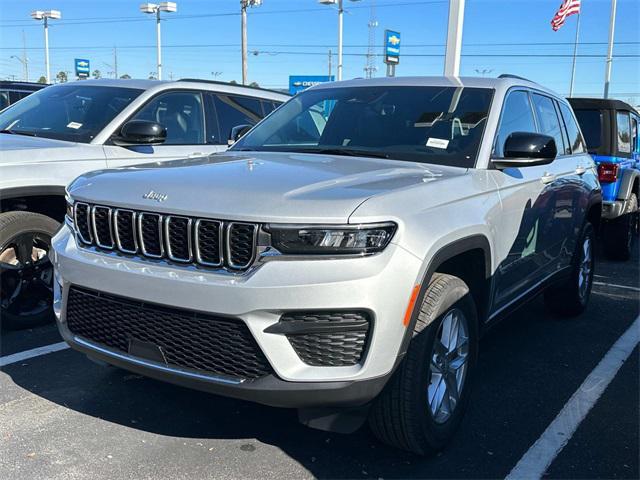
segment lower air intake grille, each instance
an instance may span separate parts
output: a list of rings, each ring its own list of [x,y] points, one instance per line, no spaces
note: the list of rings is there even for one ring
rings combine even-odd
[[[356,311],[344,312],[306,312],[288,313],[282,316],[280,322],[295,322],[301,333],[288,334],[287,338],[302,361],[309,365],[316,366],[349,366],[359,364],[364,356],[370,329],[370,318],[367,312]]]
[[[148,304],[73,286],[69,292],[66,315],[69,330],[75,335],[116,350],[128,353],[131,340],[150,343],[160,348],[168,365],[213,374],[229,376],[241,379],[256,379],[272,373],[271,367],[244,322],[239,320],[197,313],[191,311]]]

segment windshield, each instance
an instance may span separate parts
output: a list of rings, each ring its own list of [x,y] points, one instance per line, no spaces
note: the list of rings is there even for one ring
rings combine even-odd
[[[349,87],[309,90],[298,95],[285,104],[234,145],[233,150],[279,151],[364,156],[372,156],[469,168],[474,167],[493,93],[491,89],[454,87]]]
[[[81,81],[71,84],[45,88],[28,96],[0,113],[0,130],[4,133],[21,134],[84,143],[88,143],[118,114],[137,97],[141,94],[143,90],[126,88],[81,85]]]

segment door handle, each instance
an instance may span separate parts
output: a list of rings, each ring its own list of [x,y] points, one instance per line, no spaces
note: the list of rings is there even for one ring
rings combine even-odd
[[[548,184],[551,183],[556,180],[556,175],[554,174],[545,173],[541,178],[541,182],[544,184]]]
[[[575,171],[576,174],[580,176],[586,173],[586,168],[582,166],[578,166]]]
[[[200,157],[205,156],[205,154],[201,152],[195,152],[188,155],[188,158],[196,158]]]

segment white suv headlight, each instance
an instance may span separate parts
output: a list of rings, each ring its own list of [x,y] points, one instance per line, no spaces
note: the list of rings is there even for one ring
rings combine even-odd
[[[380,252],[389,244],[396,230],[396,225],[392,223],[377,224],[344,225],[338,226],[319,226],[307,225],[303,226],[289,225],[268,225],[266,229],[271,235],[271,245],[282,254],[298,255],[331,254],[348,255],[365,255]]]

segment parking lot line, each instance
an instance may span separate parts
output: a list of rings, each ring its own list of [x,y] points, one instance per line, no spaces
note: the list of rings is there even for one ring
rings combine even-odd
[[[53,344],[44,346],[25,351],[2,357],[0,357],[0,367],[1,367],[35,357],[62,350],[69,348],[68,344],[64,342],[60,342]]]
[[[594,281],[593,284],[599,286],[604,286],[614,288],[625,289],[640,292],[640,288],[636,287],[629,286],[623,285],[613,284],[602,282],[600,282]]]
[[[560,412],[540,437],[524,455],[505,479],[511,480],[518,479],[539,479],[571,438],[577,428],[597,401],[623,364],[628,358],[640,341],[640,315],[619,339],[615,343],[568,401]]]

